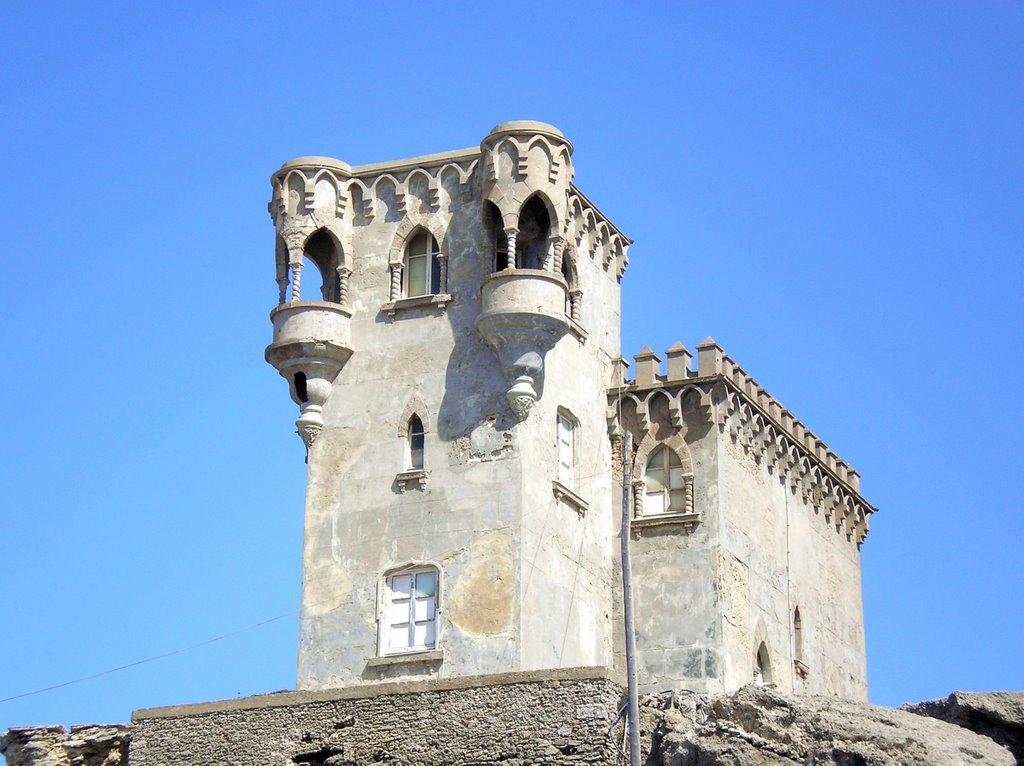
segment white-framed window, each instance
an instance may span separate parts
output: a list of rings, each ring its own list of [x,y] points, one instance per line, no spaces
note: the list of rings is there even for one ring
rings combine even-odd
[[[557,416],[558,481],[567,488],[574,489],[577,455],[578,423],[566,413],[560,411]]]
[[[426,231],[420,231],[409,241],[406,251],[403,269],[403,296],[412,297],[438,294],[440,290],[440,263],[438,257],[439,250],[436,239]]]
[[[687,511],[686,494],[686,481],[679,456],[671,449],[663,445],[650,454],[647,462],[645,474],[645,491],[643,512],[645,516],[667,513],[682,513]]]
[[[438,570],[432,566],[395,572],[385,578],[384,604],[380,654],[385,655],[432,650],[436,648]]]

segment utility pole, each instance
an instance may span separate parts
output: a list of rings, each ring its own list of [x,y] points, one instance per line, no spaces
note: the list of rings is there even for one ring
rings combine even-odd
[[[623,583],[623,599],[627,684],[627,722],[629,734],[629,754],[630,766],[640,766],[639,721],[635,648],[635,640],[631,583],[630,532],[632,501],[631,470],[632,437],[630,431],[626,431],[623,438],[622,461],[622,521],[620,537],[621,547],[621,564]]]

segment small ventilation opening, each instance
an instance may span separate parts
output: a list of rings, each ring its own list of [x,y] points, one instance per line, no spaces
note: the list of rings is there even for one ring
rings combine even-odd
[[[305,403],[308,401],[308,397],[306,381],[306,375],[302,372],[296,372],[294,375],[294,384],[296,395],[301,403]]]

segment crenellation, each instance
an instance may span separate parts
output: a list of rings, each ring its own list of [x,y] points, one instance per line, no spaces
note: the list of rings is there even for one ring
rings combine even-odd
[[[730,386],[723,411],[719,409],[719,427],[727,431],[740,447],[758,462],[764,461],[786,481],[785,475],[792,491],[800,491],[801,498],[820,504],[825,482],[834,482],[837,488],[837,506],[843,506],[847,497],[853,498],[848,510],[839,510],[836,532],[846,530],[848,537],[861,544],[867,533],[866,517],[876,510],[860,497],[859,476],[823,441],[787,410],[730,357],[709,337],[698,346],[698,366],[692,378],[705,386],[713,385],[710,380],[726,381]],[[666,353],[670,361],[669,375],[660,376],[660,359],[648,346],[635,356],[636,370],[635,380],[628,380],[626,368],[619,369],[620,382],[613,381],[610,391],[611,399],[627,392],[638,397],[637,412],[643,414],[648,400],[658,391],[675,391],[672,401],[679,407],[678,384],[692,379],[682,376],[681,370],[688,366],[689,354],[678,342]],[[827,508],[826,515],[831,520],[834,508]]]

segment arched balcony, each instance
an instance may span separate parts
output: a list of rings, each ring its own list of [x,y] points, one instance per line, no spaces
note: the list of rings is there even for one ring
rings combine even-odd
[[[307,237],[292,236],[292,242],[278,239],[278,279],[280,304],[270,313],[274,339],[265,352],[265,357],[288,382],[291,398],[301,407],[296,429],[309,451],[323,427],[322,410],[330,394],[334,380],[352,353],[349,322],[352,313],[348,307],[348,270],[343,265],[339,249],[327,231],[320,230]],[[304,259],[319,271],[323,286],[315,300],[303,300],[301,279]],[[290,300],[285,300],[290,286]]]

